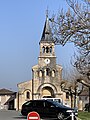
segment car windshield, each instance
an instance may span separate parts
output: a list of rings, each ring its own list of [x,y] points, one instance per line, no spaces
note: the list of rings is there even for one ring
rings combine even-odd
[[[54,106],[59,107],[66,108],[70,108],[68,107],[63,105],[55,101],[50,101]]]
[[[24,104],[24,105],[28,105],[32,102],[29,101],[25,103]]]

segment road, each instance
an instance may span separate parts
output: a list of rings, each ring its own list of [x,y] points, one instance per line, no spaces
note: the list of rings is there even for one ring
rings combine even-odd
[[[9,110],[11,111],[5,110],[0,110],[0,120],[27,120],[27,118],[22,116],[21,117],[20,111],[13,111]]]
[[[21,111],[8,110],[0,110],[0,120],[27,120],[27,117],[22,116],[20,112]],[[56,120],[54,119],[46,119],[49,120]],[[45,119],[40,119],[43,120],[47,120]]]

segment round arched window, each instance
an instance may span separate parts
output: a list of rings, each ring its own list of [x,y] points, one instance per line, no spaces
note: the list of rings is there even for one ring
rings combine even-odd
[[[42,70],[40,70],[39,73],[39,77],[42,77]]]
[[[52,53],[52,47],[50,47],[50,53]]]
[[[46,53],[48,53],[49,52],[49,48],[47,46],[46,48]]]
[[[45,47],[43,45],[42,49],[42,53],[45,53]]]
[[[52,73],[52,77],[55,77],[55,70],[53,70]]]
[[[30,92],[28,90],[26,93],[26,98],[29,99],[30,99]]]
[[[48,68],[46,68],[46,74],[47,76],[50,75],[50,69]]]

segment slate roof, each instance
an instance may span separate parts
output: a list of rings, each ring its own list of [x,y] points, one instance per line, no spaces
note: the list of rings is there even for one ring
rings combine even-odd
[[[11,95],[16,93],[16,92],[3,88],[4,89],[0,89],[0,95]]]
[[[52,42],[53,41],[52,36],[51,29],[49,23],[49,19],[47,15],[46,18],[46,19],[43,31],[42,35],[41,40],[42,41]]]

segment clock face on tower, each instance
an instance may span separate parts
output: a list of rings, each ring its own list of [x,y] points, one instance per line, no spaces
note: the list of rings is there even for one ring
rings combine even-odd
[[[44,60],[46,64],[49,64],[50,63],[50,59],[48,58],[47,58]]]

